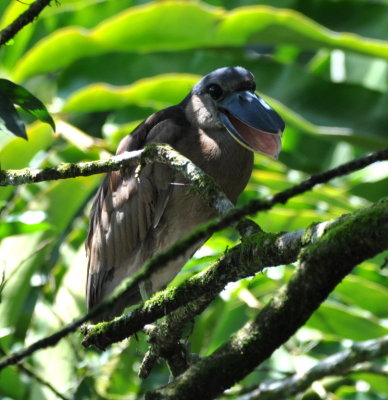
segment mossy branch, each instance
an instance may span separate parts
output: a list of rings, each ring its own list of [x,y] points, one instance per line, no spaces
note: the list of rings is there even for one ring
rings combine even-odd
[[[212,399],[240,380],[265,360],[282,344],[302,326],[342,279],[360,262],[388,249],[388,198],[380,201],[369,208],[358,211],[341,218],[331,225],[319,239],[305,247],[299,257],[300,265],[287,285],[278,291],[268,305],[264,307],[254,320],[250,321],[229,340],[212,354],[195,364],[173,382],[160,389],[150,392],[146,396],[146,400],[163,399],[185,400],[198,399]]]
[[[145,326],[144,331],[149,337],[150,348],[147,352],[139,369],[138,375],[143,379],[149,375],[155,363],[161,358],[165,358],[173,377],[178,376],[186,370],[193,361],[191,356],[187,351],[187,347],[179,341],[183,334],[183,329],[187,323],[193,322],[195,316],[199,315],[217,295],[217,293],[206,292],[206,294],[185,306],[180,308],[168,315],[164,321],[157,324]]]
[[[150,259],[140,271],[120,284],[116,289],[111,296],[97,306],[99,311],[92,315],[94,316],[107,309],[120,297],[126,294],[143,280],[149,277],[150,274],[164,267],[167,263],[199,241],[239,221],[243,218],[256,212],[269,210],[275,205],[280,203],[284,204],[290,199],[311,189],[317,185],[328,181],[331,179],[351,173],[375,162],[388,159],[388,148],[371,154],[365,157],[343,164],[338,167],[319,174],[314,175],[297,185],[278,193],[271,198],[266,200],[253,200],[243,207],[233,209],[222,216],[202,225],[166,251]]]
[[[63,163],[54,167],[38,169],[27,168],[18,170],[0,170],[0,186],[14,186],[52,180],[66,179],[109,172],[130,166],[135,166],[147,164],[158,163],[168,165],[192,183],[193,190],[197,192],[203,199],[221,215],[232,209],[233,205],[220,188],[213,178],[206,174],[198,167],[167,144],[150,144],[141,150],[126,152],[113,156],[108,159],[88,162],[72,163]]]
[[[130,312],[112,321],[98,324],[87,331],[83,342],[84,346],[94,345],[100,348],[105,348],[113,343],[120,341],[141,330],[144,325],[150,323],[179,308],[199,298],[207,293],[220,293],[227,284],[254,275],[267,267],[288,264],[296,261],[299,253],[305,247],[310,245],[321,238],[330,227],[344,222],[354,214],[349,214],[339,218],[338,220],[311,225],[308,229],[291,232],[274,234],[260,231],[242,239],[242,243],[229,250],[218,260],[205,270],[187,280],[177,287],[158,292],[147,301]],[[388,206],[388,198],[384,204],[387,212]]]

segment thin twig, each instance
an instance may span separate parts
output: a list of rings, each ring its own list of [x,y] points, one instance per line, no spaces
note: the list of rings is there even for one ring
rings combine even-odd
[[[297,394],[305,391],[313,382],[328,376],[335,375],[345,375],[351,372],[357,372],[357,364],[367,361],[374,360],[388,355],[388,335],[380,338],[357,343],[354,343],[349,349],[326,358],[302,374],[296,374],[288,378],[269,382],[263,382],[254,390],[237,398],[236,400],[273,400],[289,399]]]
[[[37,0],[33,3],[32,3],[28,9],[17,17],[12,23],[0,31],[0,46],[4,45],[10,40],[25,26],[34,21],[34,20],[41,12],[52,0]]]

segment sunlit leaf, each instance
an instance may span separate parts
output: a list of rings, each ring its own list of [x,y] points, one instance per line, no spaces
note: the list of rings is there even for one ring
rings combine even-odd
[[[30,233],[42,231],[49,229],[50,225],[45,223],[27,224],[19,221],[17,222],[0,222],[0,239],[9,236],[26,233]]]
[[[53,143],[53,136],[50,128],[46,124],[38,123],[29,126],[29,142],[15,138],[5,143],[3,147],[0,150],[0,161],[2,169],[12,169],[25,168],[31,160],[39,151],[45,150]],[[5,201],[16,188],[9,186],[1,189],[0,192],[0,199]]]
[[[53,120],[51,116],[48,112],[44,104],[27,90],[21,86],[14,83],[8,80],[4,79],[0,79],[0,93],[2,97],[4,96],[8,98],[13,103],[18,105],[24,109],[24,110],[43,122],[48,123],[55,131],[55,125]]]
[[[75,28],[65,28],[56,32],[36,45],[17,66],[13,76],[18,81],[37,73],[51,71],[62,68],[80,57],[112,50],[127,51],[161,51],[191,49],[197,47],[218,47],[284,43],[295,44],[307,49],[314,49],[321,47],[340,48],[388,59],[387,45],[382,42],[344,33],[339,33],[328,30],[299,13],[289,10],[272,8],[264,6],[243,7],[227,12],[220,8],[212,8],[200,3],[176,2],[157,2],[149,5],[131,8],[102,23],[90,32]]]
[[[68,100],[64,107],[64,111],[98,111],[124,107],[133,104],[147,106],[152,106],[156,108],[163,108],[170,105],[183,97],[190,91],[192,86],[198,81],[198,77],[184,74],[176,75],[169,74],[145,80],[139,81],[132,85],[125,87],[117,87],[101,84],[95,84],[77,92]]]
[[[350,276],[342,282],[336,289],[336,293],[340,295],[342,300],[351,305],[356,305],[364,310],[369,312],[378,317],[383,318],[388,318],[388,311],[386,305],[388,301],[388,289],[385,287],[356,276]]]
[[[369,318],[361,315],[351,309],[338,304],[326,302],[312,316],[307,323],[307,326],[318,329],[329,335],[356,340],[363,340],[380,337],[388,334],[388,329],[380,324],[378,320]]]
[[[0,92],[0,133],[8,133],[27,139],[24,123],[20,118],[15,108],[10,100],[4,93]]]

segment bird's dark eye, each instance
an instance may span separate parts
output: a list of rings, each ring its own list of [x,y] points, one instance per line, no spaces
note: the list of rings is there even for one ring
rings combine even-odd
[[[207,89],[207,91],[214,100],[216,100],[220,98],[223,94],[223,90],[222,89],[219,85],[215,84],[211,84]]]

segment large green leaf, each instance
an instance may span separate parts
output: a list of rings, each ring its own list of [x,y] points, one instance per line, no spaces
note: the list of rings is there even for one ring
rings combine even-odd
[[[27,137],[24,124],[20,118],[14,106],[8,97],[0,93],[0,134],[12,134],[19,137],[26,139]]]
[[[25,168],[37,152],[47,149],[53,142],[53,136],[49,127],[41,123],[36,123],[29,126],[28,132],[29,138],[29,142],[22,141],[16,138],[13,138],[5,143],[0,150],[0,160],[2,169],[14,169]]]
[[[13,103],[18,105],[27,112],[43,122],[48,123],[55,131],[55,125],[53,120],[51,116],[48,112],[44,104],[25,88],[10,81],[5,79],[0,79],[0,92],[2,100],[5,98],[9,100]]]
[[[3,239],[0,245],[1,262],[5,272],[5,284],[2,293],[2,301],[0,305],[0,328],[14,328],[16,337],[21,340],[24,336],[25,332],[18,332],[18,326],[19,322],[24,325],[30,319],[32,310],[28,312],[24,307],[27,298],[32,289],[30,285],[30,281],[33,275],[39,268],[42,264],[47,248],[52,242],[45,233],[38,232],[38,233],[13,236]],[[11,337],[5,337],[4,343],[10,344]]]
[[[249,45],[288,43],[307,49],[317,49],[321,47],[336,48],[353,51],[377,57],[388,58],[388,47],[387,43],[344,33],[333,32],[294,11],[260,6],[244,7],[228,12],[220,8],[212,8],[200,3],[176,2],[171,1],[154,3],[146,6],[133,7],[102,23],[90,32],[73,27],[60,29],[34,46],[18,64],[13,72],[15,80],[22,80],[34,74],[56,70],[64,67],[80,57],[114,50],[143,52],[191,49],[201,47],[239,47]]]
[[[18,221],[14,221],[10,222],[0,222],[0,239],[5,237],[20,234],[38,232],[49,229],[50,226],[48,224],[42,223],[29,224]]]
[[[29,126],[28,132],[29,140],[28,142],[10,136],[0,149],[0,163],[2,169],[18,169],[27,167],[29,163],[38,152],[46,149],[53,143],[53,136],[50,128],[46,124],[36,123]],[[11,194],[15,191],[15,187],[9,186],[0,189],[0,200],[7,200]]]
[[[377,338],[388,334],[388,328],[384,327],[377,319],[363,316],[356,312],[350,307],[346,307],[339,304],[328,301],[322,305],[312,316],[307,322],[307,326],[317,329],[329,335],[332,335],[343,338],[347,338],[353,340],[365,340],[373,338]],[[363,294],[367,296],[368,292]]]
[[[146,106],[144,107],[152,106],[155,108],[163,108],[175,103],[178,99],[182,99],[190,91],[192,86],[198,81],[198,76],[185,74],[175,75],[171,74],[156,77],[139,81],[132,85],[124,87],[116,87],[104,84],[97,84],[89,86],[73,94],[64,106],[63,111],[67,112],[71,111],[82,112],[99,111],[120,108],[130,105]]]
[[[366,311],[380,318],[388,318],[388,310],[386,306],[388,302],[388,289],[383,286],[357,276],[351,275],[340,284],[336,289],[336,294],[340,295],[341,300],[350,304],[356,305]]]
[[[84,29],[73,27],[69,27],[57,31],[48,37],[44,39],[21,59],[13,75],[16,81],[22,80],[31,75],[38,73],[52,71],[65,66],[69,64],[78,58],[97,53],[102,51],[101,46],[90,38]]]

